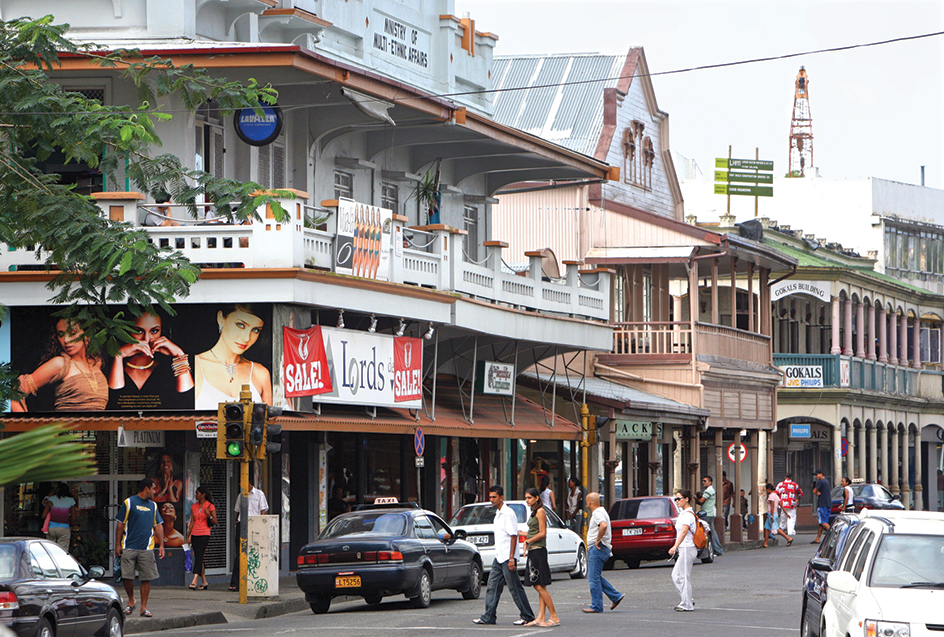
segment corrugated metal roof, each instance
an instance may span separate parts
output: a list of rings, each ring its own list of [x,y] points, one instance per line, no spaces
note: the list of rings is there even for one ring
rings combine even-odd
[[[589,156],[594,155],[603,125],[603,88],[616,88],[626,60],[627,55],[579,54],[496,57],[493,63],[494,88],[499,89],[494,98],[495,120],[501,124],[519,129]],[[570,82],[586,82],[578,84],[558,85]]]

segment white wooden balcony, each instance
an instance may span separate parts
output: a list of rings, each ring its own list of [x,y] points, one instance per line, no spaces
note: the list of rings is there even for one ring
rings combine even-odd
[[[610,271],[605,269],[578,271],[578,263],[567,263],[564,277],[555,280],[544,275],[539,253],[529,253],[529,270],[517,274],[502,268],[501,256],[502,242],[486,241],[482,246],[485,256],[480,263],[463,260],[465,233],[445,225],[405,228],[406,218],[393,214],[391,237],[404,236],[403,242],[390,241],[388,282],[458,293],[484,301],[524,310],[604,321],[609,319]],[[192,219],[182,206],[170,206],[170,215],[180,226],[143,226],[144,217],[156,210],[155,204],[142,204],[144,197],[139,193],[100,193],[94,196],[107,217],[146,230],[155,244],[176,250],[203,268],[306,268],[335,272],[336,221],[331,210],[307,205],[308,193],[294,191],[296,198],[280,201],[290,217],[278,222],[270,210],[259,209],[261,220],[244,225],[235,225],[204,218]],[[9,250],[7,246],[0,246],[0,267],[4,271],[44,270],[42,256],[25,249]]]

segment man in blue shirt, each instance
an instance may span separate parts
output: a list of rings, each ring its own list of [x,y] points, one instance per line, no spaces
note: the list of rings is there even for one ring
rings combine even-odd
[[[821,540],[822,533],[830,529],[829,520],[831,505],[831,486],[821,470],[816,470],[814,475],[817,481],[813,490],[813,494],[817,496],[817,511],[819,527],[817,535],[815,539],[811,544],[818,544]]]
[[[130,615],[135,609],[134,586],[135,570],[141,579],[141,616],[148,618],[153,616],[147,609],[147,604],[151,580],[158,579],[159,575],[153,550],[157,546],[159,558],[163,559],[165,555],[162,520],[156,504],[152,501],[154,493],[154,484],[152,478],[143,478],[138,485],[138,494],[128,498],[121,504],[116,519],[116,545],[115,554],[119,557],[124,586],[128,599],[128,605],[123,612]]]

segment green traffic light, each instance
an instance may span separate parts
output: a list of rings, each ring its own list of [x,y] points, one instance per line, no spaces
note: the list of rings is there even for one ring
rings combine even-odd
[[[226,452],[227,456],[235,458],[241,457],[243,452],[243,445],[241,441],[230,441],[226,443]]]

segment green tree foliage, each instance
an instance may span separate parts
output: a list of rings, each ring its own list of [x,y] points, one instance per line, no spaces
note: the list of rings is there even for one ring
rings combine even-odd
[[[36,20],[0,21],[0,243],[17,248],[35,246],[36,255],[53,274],[48,302],[61,306],[59,314],[79,320],[95,347],[112,352],[129,338],[127,329],[132,316],[155,303],[172,313],[169,304],[187,294],[201,272],[180,253],[148,243],[146,232],[104,218],[94,202],[38,167],[56,152],[64,155],[67,163],[84,163],[108,176],[123,170],[135,190],[146,192],[167,191],[196,217],[198,197],[214,204],[218,215],[240,219],[256,216],[256,209],[268,203],[278,217],[286,213],[258,184],[216,178],[203,171],[186,169],[176,155],[151,153],[162,145],[154,126],[173,117],[157,108],[163,97],[175,96],[191,110],[210,103],[225,115],[237,109],[275,103],[276,90],[250,80],[246,85],[217,78],[191,65],[175,66],[171,61],[144,57],[136,51],[107,51],[95,46],[75,44],[66,37],[68,25],[54,25],[52,15]],[[50,77],[65,55],[85,57],[136,86],[136,104],[108,105],[64,89]],[[17,397],[15,378],[9,367],[0,367],[0,403]],[[113,315],[104,305],[127,305],[128,311]],[[108,190],[119,190],[113,182]]]
[[[44,425],[8,438],[0,440],[0,487],[10,484],[19,484],[31,482],[41,482],[92,475],[96,473],[94,457],[87,447],[72,439],[65,424],[59,423],[50,425]]]

